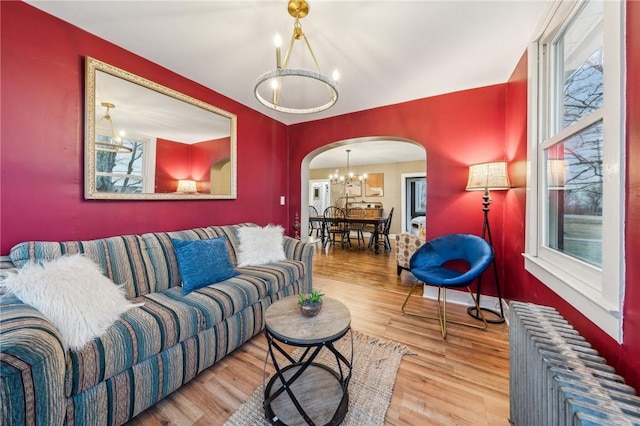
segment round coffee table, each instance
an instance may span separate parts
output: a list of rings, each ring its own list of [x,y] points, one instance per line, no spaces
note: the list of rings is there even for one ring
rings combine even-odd
[[[324,297],[321,312],[314,317],[306,317],[301,314],[298,304],[298,296],[290,296],[275,302],[267,309],[265,317],[265,333],[268,344],[268,353],[275,368],[275,373],[266,386],[264,393],[264,406],[266,419],[273,425],[337,425],[343,420],[348,410],[348,386],[352,371],[353,353],[353,337],[351,333],[351,352],[349,360],[335,348],[334,343],[350,332],[350,312],[344,304],[330,297]],[[323,350],[331,352],[331,366],[314,361]],[[296,360],[281,344],[297,347],[306,348]],[[286,358],[281,364],[276,357],[277,352]]]

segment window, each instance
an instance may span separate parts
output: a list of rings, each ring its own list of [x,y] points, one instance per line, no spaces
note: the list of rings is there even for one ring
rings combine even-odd
[[[527,239],[525,268],[618,341],[622,340],[620,310],[623,288],[623,197],[624,155],[623,112],[624,34],[623,30],[624,2],[597,0],[579,2],[562,2],[550,16],[542,33],[529,50],[530,78],[529,95],[529,158],[531,166],[527,214]]]
[[[124,138],[123,146],[130,148],[132,152],[112,152],[96,150],[96,190],[100,192],[139,193],[154,193],[155,169],[155,140],[151,141],[147,138]],[[101,141],[106,136],[98,135],[96,140]]]

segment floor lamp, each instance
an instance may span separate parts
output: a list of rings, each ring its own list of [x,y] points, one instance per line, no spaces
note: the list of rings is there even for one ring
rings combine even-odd
[[[489,206],[492,202],[490,195],[490,190],[506,190],[510,188],[506,161],[498,161],[473,164],[469,166],[469,175],[466,190],[471,191],[484,191],[483,198],[483,212],[484,218],[482,234],[482,238],[488,239],[489,244],[493,247],[492,237],[488,218],[489,210]],[[494,252],[493,266],[496,288],[499,301],[500,312],[488,308],[480,307],[482,311],[491,313],[495,315],[498,319],[486,319],[486,321],[494,324],[503,323],[505,319],[502,303],[502,298],[497,267]],[[479,315],[478,308],[472,306],[467,309],[468,314],[478,320],[482,319]],[[476,299],[479,307],[480,305],[482,279],[481,275],[478,279]]]

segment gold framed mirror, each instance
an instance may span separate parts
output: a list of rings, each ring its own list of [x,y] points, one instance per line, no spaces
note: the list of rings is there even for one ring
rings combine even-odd
[[[85,199],[119,199],[152,200],[183,199],[237,199],[237,169],[236,146],[237,119],[236,115],[176,91],[90,57],[86,57],[85,66]]]

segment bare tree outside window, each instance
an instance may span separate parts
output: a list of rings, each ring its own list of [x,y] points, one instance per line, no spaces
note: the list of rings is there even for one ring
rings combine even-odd
[[[96,151],[96,189],[100,192],[141,193],[143,189],[144,173],[143,168],[144,142],[125,140],[124,145],[131,148],[133,152],[118,152],[120,153],[101,151]]]
[[[601,266],[602,258],[603,142],[603,121],[599,121],[581,129],[566,139],[546,149],[545,154],[547,162],[562,160],[561,186],[554,186],[547,182],[548,208],[548,246],[597,266]],[[559,44],[557,51],[563,55],[564,70],[561,75],[562,81],[558,124],[564,129],[577,123],[584,117],[596,111],[602,106],[604,90],[602,42],[598,43],[597,30],[595,35],[596,42],[578,45],[571,40],[576,36],[569,29]],[[586,58],[581,62],[575,59],[581,57]]]

